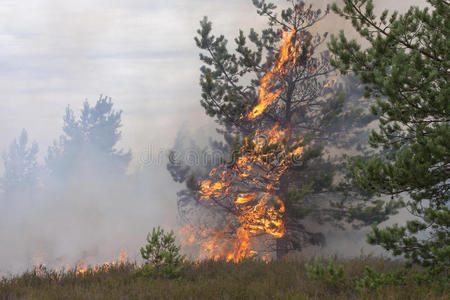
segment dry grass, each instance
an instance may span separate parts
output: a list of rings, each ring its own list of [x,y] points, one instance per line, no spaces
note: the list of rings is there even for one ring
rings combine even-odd
[[[418,285],[412,278],[422,270],[415,268],[409,270],[404,284],[399,286],[384,286],[375,290],[364,289],[358,292],[355,288],[355,280],[363,276],[365,267],[369,266],[380,272],[389,272],[401,269],[401,264],[377,258],[365,258],[338,260],[335,264],[344,266],[344,279],[338,283],[325,280],[314,280],[308,277],[305,267],[305,261],[297,260],[279,260],[268,263],[251,260],[237,264],[222,262],[207,261],[199,263],[186,263],[181,278],[175,280],[142,278],[135,275],[135,264],[129,263],[95,273],[89,272],[78,277],[73,271],[58,273],[47,270],[29,272],[0,281],[0,299],[385,299],[449,299],[450,295],[447,289],[437,285]]]

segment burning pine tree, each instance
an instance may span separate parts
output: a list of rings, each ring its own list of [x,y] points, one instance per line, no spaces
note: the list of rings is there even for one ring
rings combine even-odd
[[[236,219],[233,225],[234,237],[231,241],[232,245],[227,251],[218,257],[225,255],[226,260],[237,262],[256,253],[253,249],[250,239],[262,234],[268,234],[276,238],[282,238],[285,233],[285,226],[284,215],[285,211],[284,202],[279,198],[278,193],[280,189],[280,178],[290,166],[294,158],[302,153],[301,139],[291,139],[289,128],[283,128],[276,124],[269,130],[262,130],[256,129],[252,136],[246,137],[236,153],[235,160],[230,164],[223,164],[211,171],[208,179],[201,182],[199,192],[201,201],[211,201],[213,205],[222,206],[232,214]],[[249,112],[241,117],[253,122],[283,93],[283,82],[277,90],[275,87],[280,79],[294,68],[300,49],[300,43],[294,40],[296,30],[283,32],[282,45],[277,59],[272,69],[261,78],[259,90],[259,100],[256,106]]]
[[[195,170],[173,161],[167,167],[177,181],[186,181],[188,189],[179,193],[179,207],[181,215],[188,224],[181,230],[186,243],[200,247],[200,258],[212,258],[236,261],[256,255],[266,256],[275,251],[279,258],[290,250],[299,250],[307,244],[323,244],[323,235],[308,228],[310,216],[316,224],[324,221],[351,222],[357,218],[369,223],[384,220],[388,214],[395,211],[395,206],[367,206],[371,213],[364,210],[359,192],[342,179],[338,185],[332,183],[338,168],[343,169],[346,163],[324,158],[326,145],[337,148],[355,144],[364,131],[352,132],[355,123],[362,128],[373,119],[366,118],[363,111],[353,110],[357,105],[333,92],[337,80],[328,78],[333,71],[329,63],[330,54],[327,50],[320,51],[327,34],[314,34],[310,32],[328,13],[305,6],[302,2],[292,1],[292,7],[282,10],[280,18],[275,12],[276,6],[264,1],[253,1],[260,15],[268,17],[270,26],[259,35],[252,29],[247,37],[253,45],[247,46],[247,40],[242,31],[235,40],[237,46],[234,54],[228,52],[226,38],[211,36],[212,24],[205,18],[201,23],[197,45],[208,54],[199,56],[205,65],[201,68],[202,104],[208,115],[216,118],[223,127],[217,131],[224,135],[226,144],[216,143],[212,145],[230,154],[220,163],[209,162],[204,170]],[[346,191],[339,197],[329,198],[326,193],[338,193],[339,189]]]

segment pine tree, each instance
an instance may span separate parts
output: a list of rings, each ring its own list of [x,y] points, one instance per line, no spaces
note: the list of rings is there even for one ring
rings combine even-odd
[[[247,37],[241,30],[235,41],[236,47],[234,52],[229,52],[225,36],[212,36],[212,24],[206,18],[202,20],[199,35],[196,39],[197,46],[203,51],[200,58],[204,64],[201,68],[202,105],[208,115],[215,118],[221,126],[219,133],[224,133],[225,143],[221,145],[225,152],[224,159],[234,161],[241,156],[243,147],[254,151],[254,145],[247,143],[256,132],[277,126],[284,131],[290,131],[292,136],[299,135],[302,140],[303,153],[295,164],[290,166],[280,179],[277,195],[285,205],[284,221],[286,225],[286,235],[277,239],[276,252],[279,257],[291,250],[300,250],[309,244],[318,245],[325,243],[323,234],[315,230],[315,224],[325,222],[342,226],[351,223],[362,226],[372,222],[381,222],[397,209],[397,204],[393,202],[387,205],[365,201],[372,196],[369,192],[365,194],[345,178],[345,159],[340,155],[331,155],[337,149],[350,149],[362,156],[368,155],[362,148],[354,149],[364,138],[367,124],[374,119],[367,115],[366,104],[360,101],[361,95],[352,90],[359,84],[350,78],[342,79],[339,85],[330,76],[333,70],[329,63],[330,53],[322,49],[327,34],[313,34],[308,30],[328,14],[328,9],[324,12],[306,6],[300,1],[290,1],[292,6],[282,10],[278,16],[275,4],[253,0],[259,15],[269,18],[269,26],[260,34],[252,29]],[[246,116],[250,114],[258,102],[261,92],[260,88],[263,78],[276,62],[283,32],[295,32],[291,42],[298,47],[294,65],[287,72],[276,76],[269,91],[281,91],[271,105],[255,119],[250,121]],[[204,179],[204,172],[189,172],[182,164],[178,170],[183,173],[190,190],[180,193],[179,203],[188,208],[189,199],[198,199],[198,182]],[[236,215],[230,199],[214,199],[212,210],[218,223],[228,221],[224,214]],[[280,145],[272,144],[267,149],[270,155],[276,156]]]
[[[38,145],[35,141],[29,146],[28,134],[24,128],[18,140],[16,139],[10,144],[8,152],[3,153],[4,173],[1,183],[7,197],[10,197],[20,192],[28,190],[33,190],[37,186],[39,178],[38,177],[38,171],[39,167],[37,161]]]
[[[395,255],[402,255],[413,262],[429,266],[431,270],[448,272],[450,265],[449,205],[450,193],[450,51],[450,5],[448,1],[438,0],[428,0],[430,7],[422,8],[412,7],[402,15],[397,12],[390,13],[385,9],[379,18],[374,15],[374,6],[372,0],[345,0],[343,8],[333,5],[333,11],[352,21],[353,26],[369,46],[363,47],[354,40],[348,40],[342,31],[338,37],[332,37],[329,48],[336,55],[332,63],[344,73],[352,71],[367,85],[366,94],[377,99],[371,111],[380,119],[379,128],[371,133],[370,144],[374,149],[382,149],[381,153],[366,162],[354,161],[351,166],[352,173],[362,187],[393,198],[403,198],[407,208],[414,217],[404,225],[395,225],[382,229],[375,227],[368,237],[370,243],[380,245]]]
[[[124,153],[122,150],[117,150],[115,147],[121,136],[119,129],[121,125],[121,111],[117,112],[113,110],[113,104],[110,98],[101,96],[94,106],[91,107],[87,101],[85,101],[78,120],[71,108],[67,107],[64,119],[63,132],[65,133],[60,137],[59,142],[54,142],[53,146],[49,147],[46,160],[48,168],[55,178],[63,180],[77,172],[82,172],[86,171],[92,175],[92,172],[98,172],[104,176],[111,177],[124,175],[131,158],[131,152]]]

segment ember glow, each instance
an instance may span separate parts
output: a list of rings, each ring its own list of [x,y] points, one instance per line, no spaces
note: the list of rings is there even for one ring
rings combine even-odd
[[[97,273],[100,271],[106,271],[110,269],[118,266],[125,263],[128,259],[128,255],[126,250],[122,250],[118,257],[116,261],[110,262],[104,262],[103,264],[94,266],[86,265],[84,259],[82,259],[78,262],[75,271],[76,269],[76,275],[82,275],[88,272]]]
[[[325,88],[330,87],[336,85],[337,80],[335,79],[330,80],[326,81],[323,87]]]
[[[66,265],[60,268],[56,268],[54,272],[60,273],[61,271],[68,272],[75,272],[76,276],[81,276],[88,273],[97,273],[101,271],[107,271],[115,267],[117,267],[127,262],[128,260],[128,254],[126,250],[122,250],[119,255],[116,261],[110,262],[104,262],[103,264],[95,265],[96,266],[87,265],[84,258],[80,259],[75,266],[70,265]],[[44,262],[46,256],[40,255],[33,257],[34,262],[35,260],[34,268],[38,275],[43,274],[46,266]]]
[[[205,258],[238,262],[245,258],[259,255],[266,260],[271,258],[266,254],[260,253],[255,249],[258,238],[262,236],[269,236],[272,240],[283,237],[286,231],[284,218],[285,208],[284,202],[277,195],[280,179],[296,157],[302,154],[303,149],[301,145],[302,139],[292,139],[290,129],[283,129],[276,123],[272,128],[266,130],[256,129],[253,136],[247,137],[242,141],[237,157],[231,164],[223,164],[211,171],[208,179],[201,182],[199,188],[199,201],[203,204],[217,205],[229,211],[236,219],[235,224],[226,224],[224,228],[203,230],[190,225],[183,227],[180,233],[184,245],[197,245],[200,249],[199,259]],[[282,77],[294,68],[300,49],[295,39],[295,31],[283,33],[279,55],[273,67],[260,79],[259,98],[258,103],[246,117],[250,122],[260,116],[282,93],[285,87],[280,84]]]
[[[81,259],[78,263],[76,269],[76,274],[79,275],[85,274],[87,272],[97,273],[100,271],[106,271],[110,269],[121,265],[125,263],[128,259],[128,255],[127,251],[123,250],[122,250],[119,255],[119,256],[116,261],[110,262],[104,262],[103,264],[92,267],[88,265],[85,264],[84,259]]]

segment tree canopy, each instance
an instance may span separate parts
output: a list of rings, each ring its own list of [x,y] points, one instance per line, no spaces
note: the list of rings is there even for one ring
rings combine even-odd
[[[66,112],[63,118],[64,122],[63,129],[64,134],[49,148],[46,160],[48,167],[52,173],[58,177],[64,178],[76,170],[81,170],[85,167],[89,170],[95,170],[109,176],[117,176],[124,173],[131,158],[131,153],[116,149],[115,147],[121,136],[119,129],[121,125],[121,111],[117,112],[113,109],[113,104],[110,98],[101,96],[93,107],[86,100],[78,118],[70,107],[66,107]]]
[[[344,149],[364,157],[368,155],[363,146],[369,123],[375,119],[368,114],[367,101],[362,103],[358,80],[351,78],[336,78],[329,61],[331,53],[325,48],[326,33],[312,33],[311,28],[329,14],[328,8],[324,11],[306,5],[301,1],[289,1],[288,7],[279,9],[273,4],[262,1],[253,1],[259,15],[268,18],[268,26],[259,33],[252,28],[246,36],[242,30],[234,40],[235,48],[231,50],[225,37],[212,35],[212,23],[205,17],[201,22],[195,42],[201,50],[200,58],[202,62],[200,84],[202,89],[201,104],[209,116],[214,117],[220,126],[218,130],[224,137],[224,143],[214,143],[212,147],[224,151],[223,160],[230,163],[221,163],[204,171],[181,164],[168,164],[174,180],[186,182],[189,189],[180,193],[179,204],[181,214],[189,214],[189,209],[198,205],[203,206],[215,215],[216,225],[228,224],[224,238],[236,236],[242,223],[242,215],[259,206],[261,197],[271,199],[273,206],[282,218],[285,226],[285,234],[277,236],[275,248],[279,257],[291,250],[300,250],[308,245],[320,245],[324,243],[324,235],[316,229],[317,224],[328,223],[340,226],[350,224],[357,225],[354,221],[359,220],[361,226],[384,220],[398,208],[395,202],[387,204],[368,201],[371,196],[349,182],[346,177],[346,163],[342,155],[334,155],[335,149]],[[274,224],[269,217],[266,224]],[[210,229],[211,224],[202,219]]]
[[[334,55],[332,63],[344,73],[354,72],[366,86],[366,95],[377,99],[371,110],[380,119],[379,128],[371,133],[369,142],[372,147],[383,151],[366,162],[354,161],[350,167],[359,184],[369,190],[398,199],[403,198],[407,208],[414,217],[404,225],[396,225],[381,229],[375,227],[368,237],[370,243],[380,245],[398,255],[402,255],[414,262],[429,266],[436,270],[448,270],[450,266],[449,204],[450,194],[450,46],[448,39],[450,32],[450,5],[448,1],[438,0],[428,0],[429,7],[421,8],[412,6],[405,14],[384,10],[379,18],[375,14],[372,0],[345,0],[342,7],[333,4],[333,11],[351,21],[353,26],[362,38],[369,43],[366,48],[355,40],[348,40],[343,32],[332,38],[329,47]]]
[[[37,186],[39,179],[39,175],[38,173],[39,169],[37,161],[38,145],[36,142],[29,144],[28,134],[26,130],[23,129],[19,138],[12,141],[7,152],[2,155],[4,166],[4,175],[1,181],[1,184],[7,196],[11,196],[18,192],[26,190],[31,190]]]

